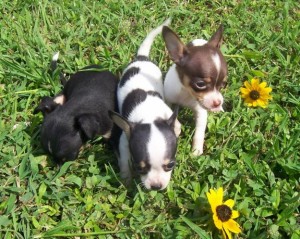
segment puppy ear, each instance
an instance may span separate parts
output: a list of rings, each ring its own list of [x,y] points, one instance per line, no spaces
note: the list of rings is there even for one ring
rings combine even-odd
[[[167,124],[173,128],[174,128],[175,124],[178,114],[179,110],[179,106],[177,104],[174,109],[173,113],[169,119],[167,120]]]
[[[208,42],[208,44],[215,47],[220,48],[223,40],[223,34],[224,28],[222,24],[221,24],[217,30]]]
[[[182,64],[182,60],[184,57],[184,56],[188,54],[188,50],[181,40],[180,39],[169,27],[165,26],[164,26],[162,31],[162,35],[171,58],[176,64]]]
[[[45,116],[55,110],[55,108],[59,105],[55,102],[54,102],[53,98],[46,96],[47,97],[43,97],[39,105],[34,109],[33,113],[36,114],[40,112],[42,112],[43,116]]]
[[[113,122],[124,131],[128,139],[130,138],[130,134],[133,127],[134,127],[134,123],[132,123],[126,120],[124,117],[117,113],[112,111],[109,111],[109,115]]]
[[[171,127],[172,127],[177,138],[178,138],[181,132],[181,124],[178,120],[177,118],[179,110],[179,106],[177,105],[176,105],[172,115],[171,116],[167,121],[167,122],[170,126]]]
[[[49,109],[50,108],[46,105],[47,106],[44,106],[40,104],[38,105],[40,106],[38,106],[34,109],[33,114],[38,114],[40,112],[44,113],[42,114],[45,115],[46,114]]]
[[[92,114],[82,114],[82,115],[77,116],[75,120],[76,124],[80,129],[84,135],[86,139],[93,139],[98,133],[99,135],[100,125],[96,115]]]

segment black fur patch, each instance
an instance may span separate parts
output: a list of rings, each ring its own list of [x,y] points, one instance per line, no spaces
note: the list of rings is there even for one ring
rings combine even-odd
[[[150,61],[150,60],[147,56],[139,55],[137,56],[136,57],[133,62],[140,61]]]
[[[128,119],[129,116],[135,107],[145,100],[147,96],[147,92],[143,90],[139,89],[135,89],[137,90],[134,90],[128,94],[123,102],[122,109],[122,115],[126,118]]]
[[[123,87],[129,79],[140,72],[140,68],[136,67],[132,67],[128,69],[123,75],[120,81],[119,86],[119,87]]]
[[[162,99],[162,97],[158,92],[154,91],[147,91],[147,94],[153,96],[160,97],[158,98]]]
[[[150,124],[137,124],[132,131],[129,143],[129,145],[131,153],[135,167],[139,167],[137,166],[143,161],[147,167],[143,169],[143,172],[138,172],[144,174],[145,174],[150,170],[149,159],[149,154],[147,151],[147,145],[149,141],[150,137],[151,128]]]
[[[175,157],[177,145],[177,139],[175,134],[170,125],[169,126],[165,120],[157,120],[156,119],[155,124],[159,130],[164,136],[166,140],[167,147],[165,148],[167,149],[166,152],[165,158],[172,159],[170,160],[175,160]]]

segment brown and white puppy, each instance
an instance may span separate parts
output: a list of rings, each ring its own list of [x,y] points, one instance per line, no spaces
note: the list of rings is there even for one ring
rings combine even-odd
[[[227,71],[227,65],[220,49],[222,41],[223,29],[222,24],[208,42],[202,39],[197,39],[185,45],[176,34],[169,28],[165,26],[162,33],[167,48],[171,58],[175,64],[171,66],[166,75],[164,83],[164,93],[166,101],[170,103],[188,107],[192,109],[195,115],[196,127],[193,139],[193,155],[201,155],[203,152],[204,137],[207,121],[208,111],[217,112],[222,111],[223,97],[220,91],[226,85]]]

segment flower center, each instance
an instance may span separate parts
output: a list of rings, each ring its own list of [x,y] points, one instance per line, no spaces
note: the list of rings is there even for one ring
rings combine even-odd
[[[216,207],[216,210],[217,216],[222,222],[226,222],[227,221],[231,218],[232,212],[231,208],[230,208],[226,205],[222,204],[224,205],[220,205]]]
[[[259,99],[260,95],[260,93],[256,90],[252,90],[250,93],[250,98],[254,100],[255,100]]]

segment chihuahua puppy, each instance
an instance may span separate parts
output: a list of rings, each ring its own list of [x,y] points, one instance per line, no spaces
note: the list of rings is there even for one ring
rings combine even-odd
[[[162,74],[158,66],[149,60],[149,55],[151,46],[156,36],[161,33],[163,25],[169,24],[169,20],[150,32],[142,43],[134,60],[127,66],[122,75],[117,91],[118,104],[121,115],[110,111],[110,115],[115,124],[119,126],[123,131],[119,141],[119,163],[121,176],[127,185],[132,181],[132,170],[140,175],[141,181],[145,188],[152,190],[161,190],[166,188],[170,180],[171,173],[175,165],[175,157],[177,145],[177,136],[180,130],[180,126],[178,122],[176,124],[177,111],[173,111],[164,103]]]
[[[220,50],[221,42],[222,44],[223,27],[221,25],[208,42],[202,39],[197,39],[186,45],[180,39],[171,29],[166,26],[163,29],[162,34],[168,51],[171,58],[175,64],[171,66],[165,77],[164,86],[164,92],[167,102],[172,103],[191,108],[195,115],[196,127],[193,139],[193,154],[196,156],[203,154],[204,136],[207,123],[208,111],[215,112],[222,111],[223,97],[220,91],[226,85],[227,71],[227,64]]]
[[[66,161],[73,160],[77,158],[80,149],[85,141],[92,139],[96,136],[101,135],[105,138],[109,138],[113,127],[113,123],[108,114],[108,110],[115,110],[115,92],[117,87],[118,81],[117,77],[110,72],[101,70],[101,67],[95,65],[86,67],[81,70],[70,77],[70,79],[66,82],[62,93],[53,98],[49,97],[44,97],[39,105],[33,113],[43,112],[44,118],[41,129],[41,143],[44,150],[48,153],[53,156],[54,161],[60,165]]]

